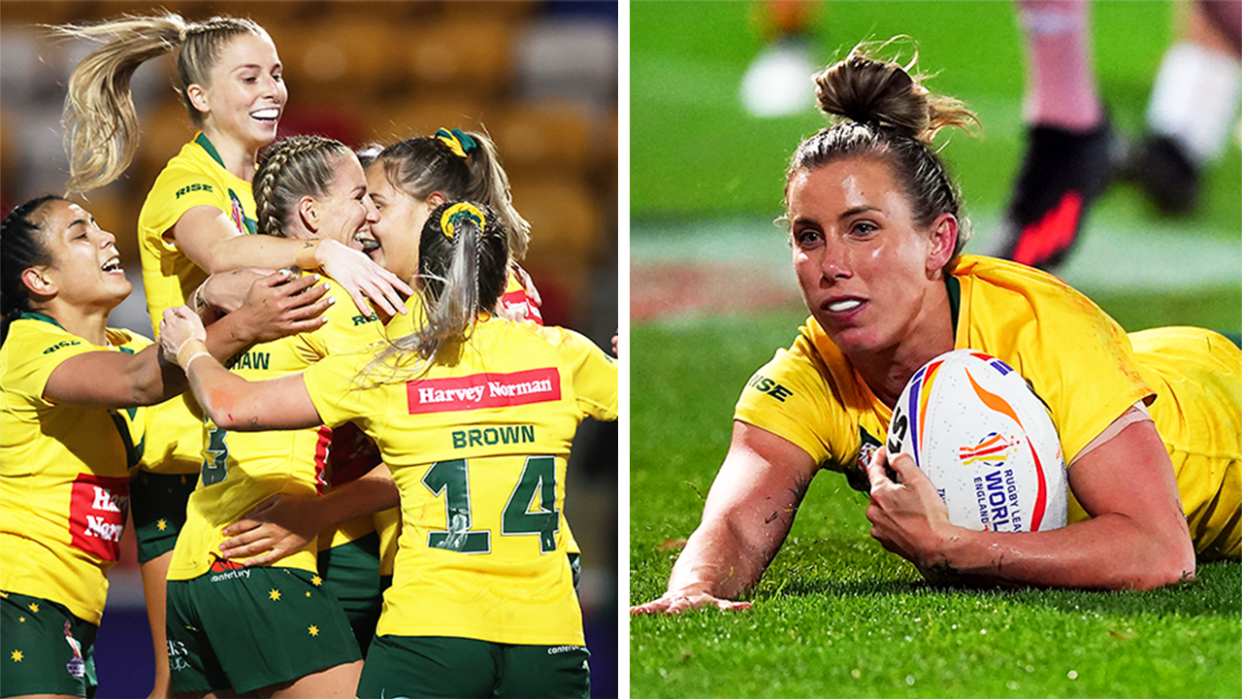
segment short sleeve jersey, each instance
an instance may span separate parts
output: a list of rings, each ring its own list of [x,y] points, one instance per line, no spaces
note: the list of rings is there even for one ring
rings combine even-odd
[[[45,314],[26,314],[14,322],[0,352],[0,393],[3,397],[0,423],[0,590],[55,600],[81,619],[98,624],[104,607],[107,588],[106,572],[118,559],[127,510],[130,469],[136,465],[143,449],[144,408],[109,410],[60,405],[43,398],[50,374],[68,358],[94,351],[138,352],[151,341],[125,330],[107,329],[108,345],[99,347],[65,330]]]
[[[1049,408],[1067,463],[1126,410],[1141,400],[1149,404],[1157,398],[1153,377],[1119,325],[1083,295],[1050,275],[1011,262],[963,255],[946,281],[954,314],[955,348],[972,348],[1000,358],[1020,373]],[[803,449],[824,468],[845,472],[856,489],[867,490],[863,464],[885,440],[891,410],[877,399],[838,347],[811,317],[790,349],[782,350],[750,379],[735,409],[735,418],[777,434]],[[1158,429],[1164,434],[1178,418],[1162,408],[1152,412]],[[1205,479],[1220,486],[1221,475],[1185,472],[1179,479]],[[1071,501],[1071,520],[1083,520],[1087,515]],[[1164,404],[1182,402],[1170,393]]]
[[[250,184],[228,172],[214,147],[203,133],[199,133],[172,158],[158,176],[140,211],[138,225],[139,244],[148,309],[156,336],[164,309],[183,305],[196,288],[208,277],[167,235],[184,213],[197,206],[209,206],[223,211],[241,234],[254,234],[256,209]],[[153,431],[143,468],[162,473],[192,473],[197,471],[202,448],[201,431],[202,412],[188,391],[151,409],[149,418],[161,428]]]
[[[199,423],[200,441],[206,444],[200,453],[201,473],[198,485],[187,503],[187,518],[176,545],[169,571],[169,580],[192,579],[210,571],[231,566],[218,560],[218,546],[223,540],[222,529],[240,519],[261,502],[276,494],[314,498],[324,484],[323,473],[332,433],[329,428],[252,432],[230,432],[206,421],[206,438],[202,438],[203,423]],[[301,371],[324,357],[348,348],[353,350],[383,339],[382,326],[374,315],[363,316],[349,300],[333,304],[325,313],[328,323],[313,331],[254,345],[229,360],[225,366],[248,381],[262,381]],[[316,571],[316,542],[312,542],[273,565]]]
[[[543,645],[582,645],[582,617],[573,587],[562,521],[566,462],[576,428],[585,416],[614,421],[617,415],[617,372],[615,363],[587,338],[563,329],[492,319],[477,324],[468,341],[443,349],[439,360],[415,379],[370,385],[360,373],[372,357],[329,357],[304,373],[307,390],[325,424],[336,425],[352,420],[377,442],[401,492],[402,526],[392,588],[386,593],[378,635],[462,637],[500,643]]]

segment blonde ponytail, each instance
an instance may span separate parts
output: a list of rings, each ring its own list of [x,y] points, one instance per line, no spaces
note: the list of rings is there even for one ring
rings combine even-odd
[[[266,31],[252,20],[218,16],[201,23],[189,22],[175,12],[147,16],[125,15],[120,19],[93,25],[67,25],[50,27],[53,34],[63,37],[89,40],[102,45],[80,62],[71,75],[64,108],[65,146],[70,162],[69,192],[85,192],[113,182],[130,165],[138,147],[138,122],[130,85],[134,71],[145,62],[178,49],[178,90],[194,124],[200,127],[203,115],[190,104],[186,89],[192,84],[204,84],[224,45],[235,36],[246,33],[267,37]]]
[[[374,378],[376,383],[423,375],[444,348],[468,338],[480,314],[488,312],[498,303],[507,279],[509,234],[497,214],[486,205],[467,202],[450,202],[437,207],[429,216],[420,236],[419,287],[425,318],[423,325],[413,333],[395,340],[372,361],[360,377],[373,376],[378,369],[385,368],[388,375]],[[414,361],[413,367],[403,370],[410,358]]]
[[[387,146],[375,158],[394,187],[420,201],[424,201],[438,191],[449,201],[462,200],[477,202],[489,206],[508,231],[510,254],[515,261],[523,259],[528,249],[530,225],[513,206],[508,176],[501,165],[496,144],[483,132],[439,129],[435,135],[409,138]]]
[[[171,13],[149,17],[125,17],[119,20],[91,26],[70,25],[51,28],[59,36],[86,39],[104,44],[80,62],[71,75],[64,109],[65,147],[69,157],[71,175],[68,185],[69,192],[85,192],[112,182],[129,166],[138,147],[138,121],[130,87],[132,77],[137,68],[147,61],[170,52],[181,45],[187,24],[181,16]]]

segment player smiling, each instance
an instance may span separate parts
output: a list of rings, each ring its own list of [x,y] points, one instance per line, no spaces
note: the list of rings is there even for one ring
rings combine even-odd
[[[617,400],[616,367],[590,340],[566,330],[510,321],[491,315],[508,277],[507,235],[494,216],[469,203],[446,204],[433,211],[419,239],[419,287],[428,311],[426,325],[414,330],[405,318],[394,320],[388,335],[399,338],[379,354],[329,357],[303,373],[261,383],[246,383],[203,354],[197,343],[202,334],[186,308],[166,312],[163,344],[182,347],[191,382],[212,418],[240,429],[286,429],[353,421],[376,440],[401,492],[403,526],[394,577],[357,696],[588,696],[589,687],[581,620],[561,525],[566,459],[576,427],[585,416],[616,420]],[[420,401],[422,387],[456,397],[448,404]],[[461,390],[486,385],[482,393]]]
[[[407,138],[383,148],[367,166],[368,184],[381,214],[381,224],[374,227],[375,239],[368,247],[372,258],[391,269],[396,265],[417,271],[417,248],[410,259],[385,262],[390,254],[383,246],[387,236],[409,237],[411,231],[420,231],[430,211],[446,201],[465,200],[486,204],[496,212],[509,234],[510,274],[501,300],[506,312],[514,317],[542,323],[538,293],[519,263],[524,259],[529,244],[530,226],[513,205],[508,176],[501,164],[496,145],[485,133],[441,128],[432,135]]]
[[[861,49],[816,76],[820,109],[843,120],[800,143],[787,174],[786,202],[795,273],[811,316],[794,344],[760,369],[737,403],[732,444],[705,505],[703,518],[674,567],[665,596],[630,610],[634,613],[675,613],[707,604],[730,610],[750,606],[733,600],[754,586],[783,543],[807,486],[820,468],[845,472],[853,486],[871,493],[872,536],[928,573],[979,583],[1094,588],[1151,588],[1194,576],[1196,552],[1205,559],[1239,556],[1240,360],[1238,348],[1216,333],[1183,327],[1127,334],[1092,302],[1049,275],[1012,263],[959,254],[965,242],[958,192],[929,142],[938,129],[972,123],[975,117],[954,99],[933,95],[901,66],[872,59]],[[882,445],[895,400],[916,369],[936,355],[967,346],[999,358],[1022,374],[1049,408],[1060,435],[1073,496],[1069,526],[1048,532],[996,534],[951,526],[933,487],[907,456],[894,459],[895,481],[886,476]],[[759,386],[784,386],[780,400]]]
[[[199,483],[188,503],[186,523],[175,548],[168,575],[168,637],[184,655],[183,663],[172,669],[173,690],[204,692],[231,689],[239,694],[266,688],[317,696],[345,696],[357,685],[360,652],[334,590],[321,585],[313,533],[272,566],[246,565],[245,555],[221,555],[222,530],[274,496],[312,499],[321,485],[331,430],[319,429],[238,433],[220,422],[208,424],[207,453]],[[378,216],[368,196],[364,172],[355,154],[340,142],[317,136],[295,136],[277,142],[265,154],[255,177],[259,233],[309,241],[332,240],[344,244],[368,233]],[[310,332],[255,346],[229,363],[237,375],[260,380],[299,371],[328,356],[356,350],[385,338],[376,314],[360,315],[351,304],[336,304],[325,313],[323,325]],[[379,483],[389,507],[396,506],[395,487]],[[370,574],[378,585],[377,561]],[[275,630],[280,640],[269,639],[268,630]],[[238,637],[239,627],[252,631]]]
[[[87,191],[115,180],[128,165],[138,147],[138,121],[128,86],[134,71],[147,60],[176,51],[176,88],[198,133],[163,168],[139,215],[139,239],[148,309],[155,326],[164,308],[184,304],[208,274],[248,267],[322,267],[369,313],[366,297],[388,311],[405,310],[398,294],[413,291],[356,250],[332,240],[314,243],[254,235],[255,209],[251,186],[259,149],[273,141],[288,95],[279,54],[266,31],[251,20],[220,16],[197,23],[168,12],[150,16],[131,16],[90,26],[63,26],[57,33],[102,44],[73,70],[66,99],[65,117],[71,174],[70,191]],[[163,617],[165,572],[202,457],[201,413],[187,395],[148,411],[162,429],[152,432],[148,456],[134,482],[134,511],[140,559],[157,663],[156,695],[164,693],[168,676]]]
[[[145,407],[182,391],[185,380],[148,340],[131,332],[106,327],[107,316],[133,289],[123,273],[113,234],[101,229],[86,209],[58,197],[46,195],[15,208],[0,225],[0,297],[4,312],[3,346],[0,350],[0,568],[0,642],[5,656],[4,695],[47,694],[93,696],[95,684],[93,646],[107,591],[106,571],[119,559],[119,542],[129,504],[130,475],[141,458],[145,440]],[[273,275],[257,283],[251,302],[214,325],[209,337],[214,356],[227,357],[258,336],[271,337],[317,325],[324,301],[302,281],[281,285],[285,275]]]

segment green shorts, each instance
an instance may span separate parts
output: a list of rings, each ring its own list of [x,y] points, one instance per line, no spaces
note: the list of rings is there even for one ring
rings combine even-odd
[[[378,619],[382,610],[382,594],[391,584],[392,576],[380,576],[380,539],[378,533],[373,532],[348,543],[320,551],[318,555],[318,568],[326,588],[336,597],[347,617],[361,651],[365,656],[369,643],[374,636]]]
[[[588,650],[581,646],[541,646],[500,644],[466,638],[432,637],[377,636],[371,644],[356,696],[362,699],[376,697],[437,697],[518,698],[535,697],[588,699],[590,692]]]
[[[204,692],[231,688],[237,695],[288,681],[331,667],[360,660],[361,656],[346,618],[335,598],[322,587],[319,576],[300,569],[256,567],[247,569],[235,563],[218,561],[209,572],[193,580],[167,582],[167,632],[172,691],[181,692]]]
[[[0,646],[3,652],[0,696],[7,697],[40,694],[68,695],[91,698],[95,696],[97,684],[93,652],[98,626],[74,616],[64,606],[44,599],[12,593],[0,593]]]
[[[177,537],[186,519],[186,505],[197,484],[197,474],[159,474],[139,469],[129,484],[130,502],[137,543],[138,561],[144,563],[174,549]]]

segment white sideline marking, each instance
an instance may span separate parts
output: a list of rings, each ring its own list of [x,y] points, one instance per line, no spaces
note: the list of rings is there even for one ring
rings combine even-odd
[[[1242,284],[1242,241],[1189,232],[1186,224],[1171,225],[1145,221],[1141,225],[1089,224],[1068,262],[1058,272],[1066,282],[1084,292],[1151,292],[1184,291]],[[725,221],[665,225],[633,224],[630,240],[631,262],[636,267],[655,262],[688,262],[700,260],[741,262],[748,259],[774,279],[783,280],[791,290],[793,300],[798,299],[785,233],[764,220],[736,219]],[[975,235],[965,252],[986,249],[987,231],[995,230],[997,220],[976,216],[974,220]]]

